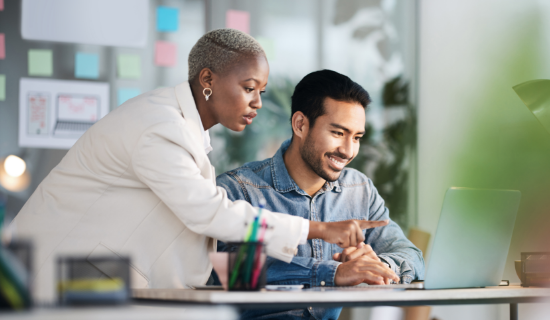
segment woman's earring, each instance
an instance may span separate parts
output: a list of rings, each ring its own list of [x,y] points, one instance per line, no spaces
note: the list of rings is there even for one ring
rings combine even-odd
[[[210,88],[204,88],[203,90],[203,94],[205,97],[206,101],[208,101],[210,96],[212,95],[212,89]],[[209,90],[209,93],[206,93],[206,90]]]

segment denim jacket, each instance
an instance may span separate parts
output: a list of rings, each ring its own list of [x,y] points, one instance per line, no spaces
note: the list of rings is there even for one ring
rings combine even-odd
[[[225,189],[231,200],[246,200],[254,206],[259,206],[260,199],[266,199],[266,209],[276,212],[284,212],[311,220],[328,222],[353,219],[376,220],[389,219],[389,212],[371,180],[357,170],[345,168],[337,181],[329,182],[312,197],[300,189],[290,176],[283,160],[283,154],[291,143],[287,139],[273,157],[262,161],[250,162],[239,168],[224,173],[217,177],[217,184]],[[333,286],[336,270],[340,263],[332,259],[333,254],[342,252],[342,248],[319,239],[311,239],[307,244],[299,245],[297,253],[290,264],[268,257],[267,282],[271,284],[302,284],[306,287]],[[424,279],[424,262],[421,251],[414,246],[404,235],[400,227],[391,220],[388,226],[365,230],[365,243],[369,244],[381,259],[388,263],[393,271],[400,277],[402,283],[408,283],[416,279]],[[283,312],[274,310],[254,310],[245,312],[242,317],[258,319],[280,318],[291,319],[303,317],[318,319],[337,319],[342,308],[314,308],[303,310],[295,310]],[[225,245],[219,242],[218,251],[224,251]]]

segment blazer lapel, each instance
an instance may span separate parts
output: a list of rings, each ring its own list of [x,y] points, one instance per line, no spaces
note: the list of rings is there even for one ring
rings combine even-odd
[[[192,132],[198,143],[199,141],[202,147],[202,135],[199,122],[200,121],[200,117],[195,104],[190,87],[189,81],[185,81],[175,87],[175,91],[178,101],[181,110],[184,118],[185,118],[190,131]]]
[[[213,180],[215,185],[215,176],[213,168],[210,164],[210,162],[204,150],[202,133],[200,123],[199,125],[200,118],[188,81],[185,81],[175,87],[175,91],[178,102],[184,118],[185,118],[188,129],[192,132],[196,144],[201,151],[201,155],[205,155],[194,159],[201,170],[201,174],[207,179]]]

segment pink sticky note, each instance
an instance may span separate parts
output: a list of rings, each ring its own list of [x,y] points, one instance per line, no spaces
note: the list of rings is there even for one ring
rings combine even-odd
[[[157,41],[155,47],[155,64],[159,66],[169,66],[167,67],[175,66],[177,61],[177,48],[176,44],[164,41]]]
[[[4,0],[0,0],[0,11],[3,11],[4,9]]]
[[[4,33],[0,33],[0,59],[5,59],[5,35]]]
[[[231,10],[226,11],[226,28],[236,29],[249,34],[250,32],[250,16],[249,12],[243,11]]]

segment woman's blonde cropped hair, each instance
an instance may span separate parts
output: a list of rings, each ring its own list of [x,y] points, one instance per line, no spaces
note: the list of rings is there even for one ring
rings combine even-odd
[[[241,57],[256,55],[260,54],[265,55],[261,46],[254,38],[247,34],[234,29],[218,29],[209,32],[202,36],[192,48],[188,59],[189,71],[188,76],[189,81],[194,81],[198,76],[200,72],[203,68],[208,68],[217,73],[224,72],[225,68],[230,66]]]

